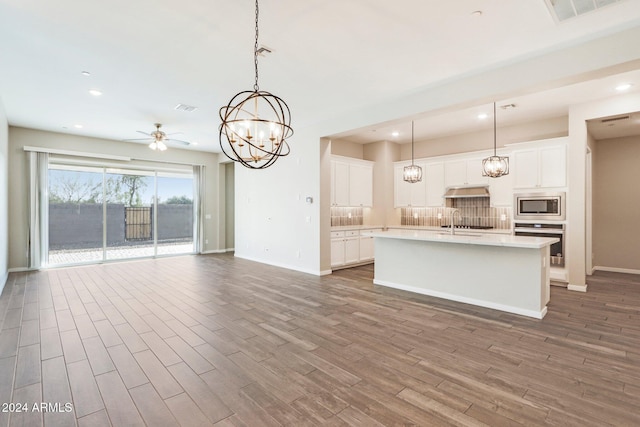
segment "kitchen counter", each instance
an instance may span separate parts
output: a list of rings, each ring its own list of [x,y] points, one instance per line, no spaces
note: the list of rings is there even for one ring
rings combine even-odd
[[[331,227],[331,231],[337,231],[358,230],[384,229],[384,226],[378,225],[377,225],[349,225],[345,226],[333,226]]]
[[[411,240],[416,240],[453,243],[471,245],[498,246],[502,246],[526,248],[540,248],[547,247],[559,240],[554,238],[519,236],[515,236],[508,234],[494,233],[486,233],[494,230],[478,230],[456,229],[453,236],[448,228],[426,229],[417,230],[413,229],[400,229],[390,228],[390,230],[372,233],[373,237],[391,238]]]
[[[434,231],[424,230],[391,230],[373,233],[375,244],[374,284],[385,286],[542,319],[546,313],[550,294],[549,247],[558,239],[494,234],[477,234],[459,230],[453,236],[443,230]]]

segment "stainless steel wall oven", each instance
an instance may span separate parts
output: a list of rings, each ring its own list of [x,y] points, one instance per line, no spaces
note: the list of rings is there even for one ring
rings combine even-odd
[[[550,237],[559,239],[559,242],[552,244],[550,248],[550,265],[557,267],[564,267],[565,263],[564,252],[564,243],[565,225],[558,223],[532,223],[516,222],[514,225],[514,235],[519,236]]]

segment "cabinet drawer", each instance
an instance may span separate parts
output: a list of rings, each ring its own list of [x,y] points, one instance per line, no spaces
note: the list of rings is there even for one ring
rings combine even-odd
[[[343,231],[332,231],[331,234],[331,238],[341,238],[345,237],[345,232]]]
[[[359,230],[349,230],[345,232],[345,234],[348,238],[349,237],[359,236],[360,233]]]

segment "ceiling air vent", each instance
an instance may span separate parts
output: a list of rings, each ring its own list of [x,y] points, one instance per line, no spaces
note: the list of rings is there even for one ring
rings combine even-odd
[[[618,2],[619,2],[624,0],[544,0],[556,22],[561,22],[581,15]]]
[[[190,112],[191,112],[195,111],[198,107],[188,105],[184,104],[179,104],[174,107],[175,110]]]
[[[630,116],[628,115],[624,116],[614,117],[603,119],[602,118],[601,123],[606,123],[618,121],[622,120],[626,120],[630,119]]]

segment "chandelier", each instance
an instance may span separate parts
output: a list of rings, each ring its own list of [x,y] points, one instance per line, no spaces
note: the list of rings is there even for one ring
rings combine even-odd
[[[219,113],[222,121],[219,130],[219,136],[220,146],[224,154],[230,159],[252,169],[261,169],[269,167],[280,157],[288,155],[290,150],[286,139],[293,135],[293,130],[290,125],[291,119],[289,107],[280,97],[259,89],[258,80],[258,59],[259,49],[258,40],[259,32],[258,25],[259,9],[257,0],[255,4],[255,34],[254,57],[255,79],[253,90],[243,91],[236,94],[227,105],[221,108]]]
[[[405,166],[403,172],[403,177],[404,181],[411,183],[416,183],[422,181],[422,168],[419,166],[414,164],[414,123],[412,120],[411,152],[411,158],[412,162],[410,166]]]
[[[483,171],[482,172],[482,176],[487,176],[493,178],[497,178],[509,174],[509,158],[505,157],[497,156],[496,141],[496,102],[493,103],[494,115],[493,113],[494,124],[493,129],[494,133],[494,152],[493,156],[483,159],[482,164]]]

